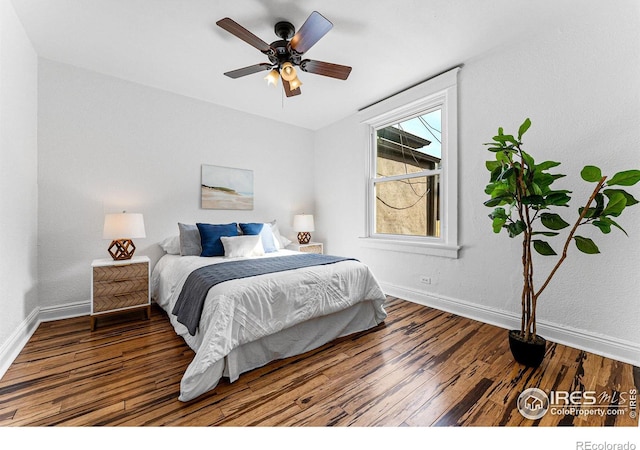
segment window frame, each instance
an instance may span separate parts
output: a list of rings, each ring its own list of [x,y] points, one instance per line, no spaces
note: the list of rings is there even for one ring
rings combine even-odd
[[[461,68],[457,67],[360,111],[361,123],[366,125],[366,149],[367,153],[366,182],[365,235],[361,240],[363,245],[379,249],[457,258],[459,249],[458,242],[458,216],[457,211],[458,197],[457,92],[457,74]],[[379,178],[376,173],[377,141],[376,143],[377,130],[429,112],[440,108],[442,122],[441,167],[438,171],[440,176],[440,237],[399,235],[375,233],[376,201],[375,188],[378,183],[392,180],[398,176]],[[418,176],[428,176],[434,170],[420,172]]]

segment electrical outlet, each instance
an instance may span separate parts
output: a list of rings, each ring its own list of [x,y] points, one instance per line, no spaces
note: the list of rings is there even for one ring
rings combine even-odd
[[[427,284],[427,285],[431,284],[431,278],[427,276],[421,276],[420,278],[420,282],[423,284]]]

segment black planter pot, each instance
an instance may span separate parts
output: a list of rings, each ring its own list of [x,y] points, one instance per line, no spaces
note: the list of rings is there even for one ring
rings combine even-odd
[[[528,342],[523,340],[520,336],[520,330],[511,330],[508,332],[510,349],[512,354],[517,362],[528,367],[538,367],[544,359],[546,347],[546,340],[540,336],[536,336],[536,342]]]

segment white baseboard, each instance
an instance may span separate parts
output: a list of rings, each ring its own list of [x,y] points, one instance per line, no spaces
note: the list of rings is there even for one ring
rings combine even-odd
[[[39,312],[39,308],[35,308],[13,333],[0,349],[0,378],[2,378],[10,366],[19,354],[33,334],[37,328],[40,322],[38,320]]]
[[[40,308],[35,308],[13,333],[0,349],[0,378],[2,378],[10,366],[17,357],[28,341],[41,323],[56,320],[87,315],[90,314],[90,301],[86,301],[52,307]]]
[[[636,366],[640,366],[640,348],[638,344],[603,335],[595,335],[585,330],[571,328],[564,325],[543,321],[538,321],[537,328],[539,334],[548,340]],[[506,329],[518,329],[520,325],[520,316],[511,312],[496,310],[461,300],[427,293],[410,289],[388,283],[380,282],[381,286],[385,294],[420,304]]]
[[[91,305],[90,300],[78,302],[55,306],[51,307],[41,308],[39,316],[39,322],[45,322],[89,315],[91,312]]]

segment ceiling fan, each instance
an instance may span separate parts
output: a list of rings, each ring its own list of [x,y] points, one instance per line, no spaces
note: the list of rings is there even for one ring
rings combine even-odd
[[[334,25],[318,12],[313,11],[297,32],[292,24],[286,20],[275,23],[274,32],[280,39],[268,44],[248,30],[229,18],[220,19],[216,24],[222,28],[256,48],[268,57],[269,63],[260,63],[224,73],[227,76],[234,79],[259,72],[269,70],[269,74],[264,78],[271,84],[276,85],[279,78],[281,78],[285,94],[289,97],[300,95],[302,82],[298,79],[295,67],[299,67],[302,71],[343,80],[347,79],[352,69],[348,66],[301,58],[304,54],[324,36]]]

